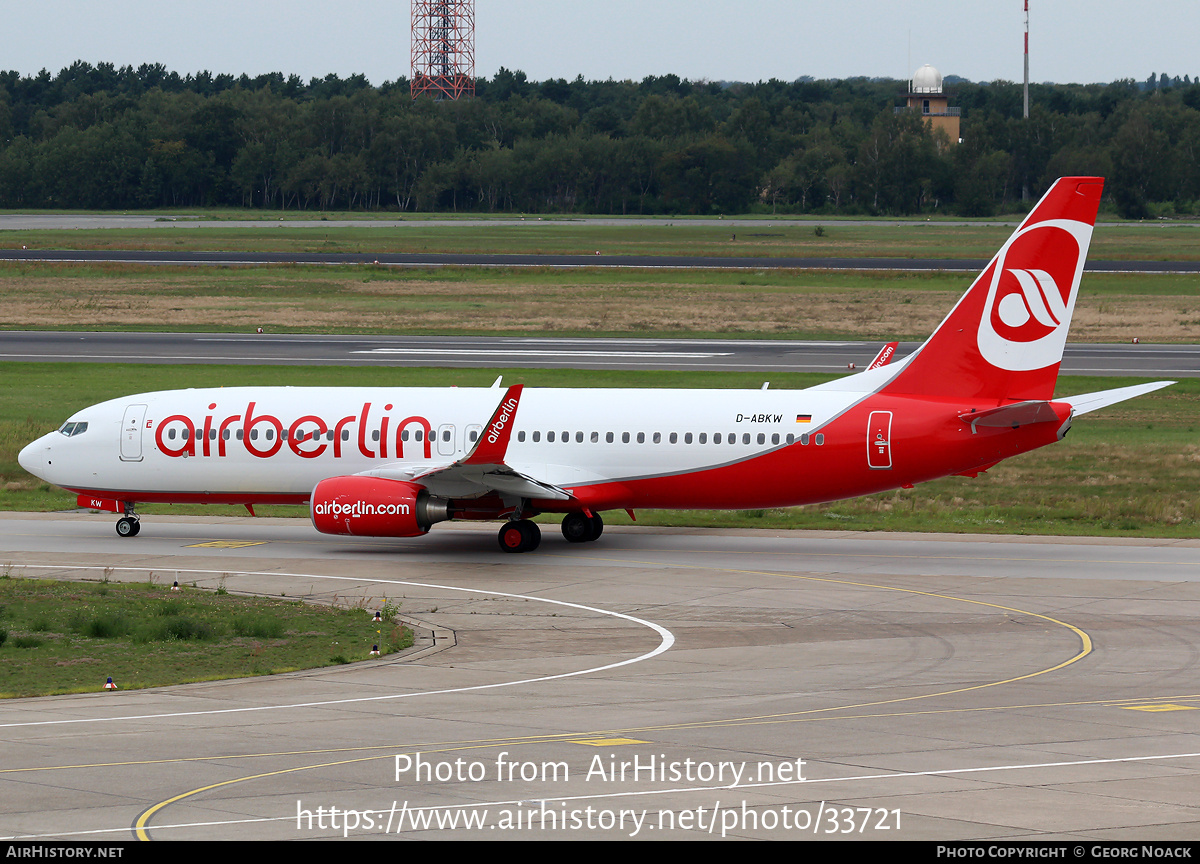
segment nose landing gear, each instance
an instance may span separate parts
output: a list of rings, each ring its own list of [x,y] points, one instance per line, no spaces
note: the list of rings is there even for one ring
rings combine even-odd
[[[124,516],[117,521],[116,526],[116,533],[121,537],[131,537],[136,536],[140,531],[140,522],[139,518],[134,511],[134,504],[131,502],[124,502]]]

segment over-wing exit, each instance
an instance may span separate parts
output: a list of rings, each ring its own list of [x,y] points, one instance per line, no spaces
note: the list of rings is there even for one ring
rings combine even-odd
[[[674,390],[487,388],[301,388],[251,387],[145,393],[88,407],[20,452],[25,470],[77,494],[81,506],[118,512],[117,533],[131,537],[141,530],[135,505],[146,502],[265,504],[308,504],[313,525],[326,534],[413,538],[444,520],[503,520],[497,539],[506,552],[528,552],[540,544],[539,513],[563,513],[562,534],[571,542],[595,541],[603,531],[602,511],[648,508],[717,509],[770,508],[828,501],[893,489],[949,475],[974,476],[1006,458],[1055,442],[1065,435],[1074,417],[1171,384],[1165,381],[1058,399],[1052,397],[1102,189],[1101,178],[1061,178],[1038,203],[926,343],[900,362],[889,363],[896,343],[889,344],[866,371],[804,390]]]

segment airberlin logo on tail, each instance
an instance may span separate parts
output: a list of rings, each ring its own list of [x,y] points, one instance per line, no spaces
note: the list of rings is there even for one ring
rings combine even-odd
[[[1050,220],[1032,225],[1015,235],[998,255],[992,269],[988,295],[978,331],[978,347],[984,358],[994,366],[1011,371],[1024,371],[1040,369],[1060,362],[1073,310],[1084,259],[1092,229],[1090,225],[1072,220]]]

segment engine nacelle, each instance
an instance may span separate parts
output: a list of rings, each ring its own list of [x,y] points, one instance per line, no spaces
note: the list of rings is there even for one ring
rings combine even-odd
[[[422,486],[402,481],[364,476],[342,476],[322,480],[313,490],[310,501],[310,516],[315,528],[325,534],[379,537],[411,537],[426,534],[432,524],[449,519],[449,501],[434,497]]]

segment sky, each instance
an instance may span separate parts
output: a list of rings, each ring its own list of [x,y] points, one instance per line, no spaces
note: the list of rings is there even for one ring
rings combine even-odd
[[[476,0],[476,76],[491,77],[500,67],[524,71],[529,78],[637,79],[671,73],[693,80],[756,81],[770,79],[873,77],[908,78],[922,63],[974,81],[1023,80],[1024,0],[958,0],[940,3],[905,0],[523,0]],[[0,68],[32,75],[44,68],[54,73],[78,60],[136,66],[156,62],[182,74],[200,71],[254,75],[276,71],[309,78],[363,74],[375,85],[410,74],[410,0],[287,0],[39,0],[35,4],[6,0],[2,20],[7,39],[0,55]],[[1152,73],[1199,77],[1200,2],[1196,0],[1147,0],[1138,4],[1108,0],[1030,0],[1031,81],[1088,83],[1130,78],[1143,81]]]

